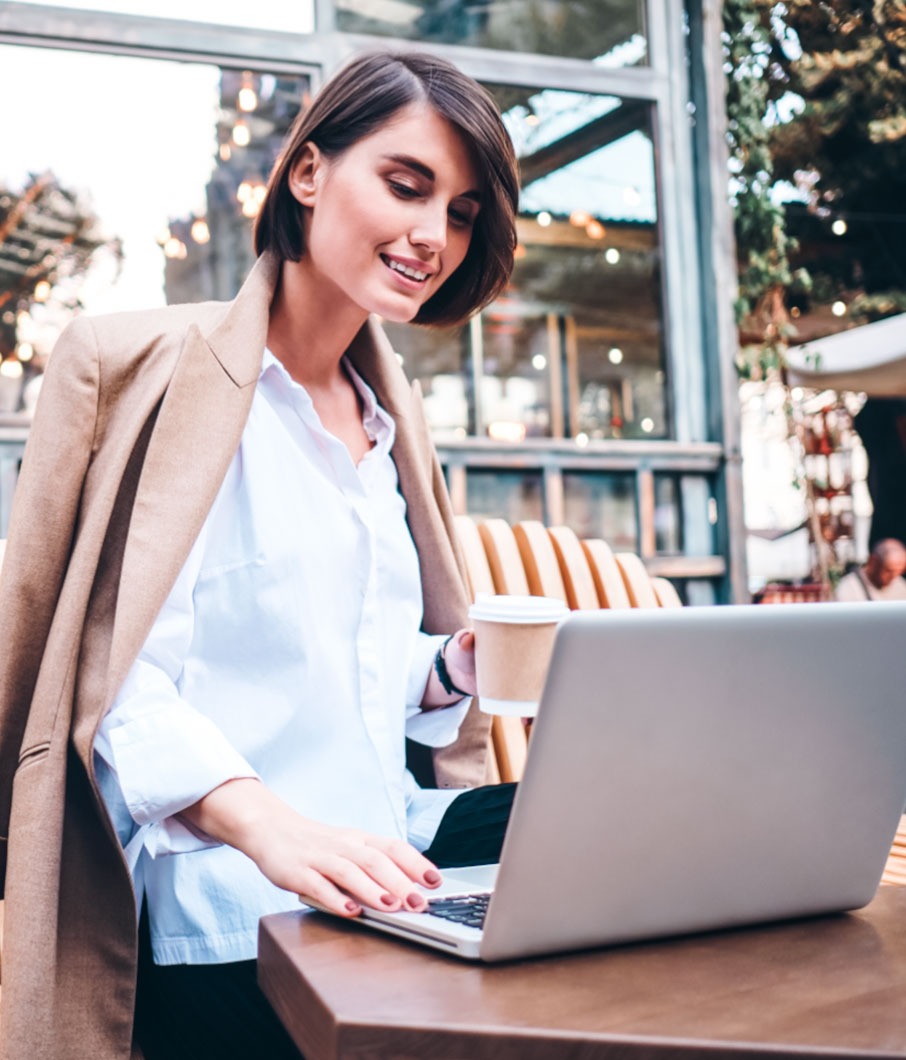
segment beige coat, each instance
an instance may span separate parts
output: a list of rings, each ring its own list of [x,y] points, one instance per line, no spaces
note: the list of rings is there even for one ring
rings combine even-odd
[[[93,319],[79,318],[61,337],[48,372],[23,462],[0,585],[3,639],[0,660],[0,837],[0,853],[7,856],[0,1054],[4,1060],[128,1060],[130,1049],[137,949],[135,902],[123,856],[99,797],[92,764],[94,732],[138,653],[205,519],[241,437],[259,373],[279,264],[262,256],[235,300]],[[420,560],[427,632],[451,632],[465,623],[467,600],[446,491],[423,414],[419,388],[408,384],[381,330],[369,321],[351,346],[352,360],[397,424],[394,458]],[[440,786],[465,786],[483,781],[488,725],[473,708],[454,747],[435,753],[434,766]]]

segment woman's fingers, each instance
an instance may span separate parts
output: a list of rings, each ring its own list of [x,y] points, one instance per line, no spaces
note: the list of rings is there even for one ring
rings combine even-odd
[[[349,858],[335,857],[327,860],[320,871],[341,890],[358,902],[386,912],[393,912],[403,909],[416,912],[423,911],[426,906],[425,900],[412,881],[397,870],[387,858],[383,864],[369,858],[366,867]]]
[[[472,652],[474,649],[474,644],[475,636],[473,631],[469,630],[460,630],[457,636],[457,642],[460,648],[466,652]]]
[[[265,855],[258,860],[259,868],[278,886],[312,898],[331,911],[346,915],[356,915],[358,911],[346,906],[348,900],[386,911],[423,911],[427,903],[418,886],[434,887],[440,883],[440,875],[432,864],[407,843],[400,840],[374,836],[357,830],[321,825],[298,817],[299,828],[284,836],[279,843],[267,842]]]

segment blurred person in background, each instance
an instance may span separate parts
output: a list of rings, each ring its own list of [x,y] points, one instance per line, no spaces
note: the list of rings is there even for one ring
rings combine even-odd
[[[875,544],[867,561],[863,566],[843,577],[838,584],[834,593],[834,599],[839,602],[892,601],[906,600],[906,580],[902,577],[906,569],[906,546],[896,539],[886,538]]]

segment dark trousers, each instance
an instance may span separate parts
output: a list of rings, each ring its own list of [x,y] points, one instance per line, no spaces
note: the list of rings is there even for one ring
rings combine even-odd
[[[148,1060],[301,1060],[301,1056],[258,987],[256,960],[222,964],[161,966],[153,964],[147,914],[143,909],[139,934],[139,965],[135,1036]],[[466,791],[451,803],[425,856],[442,868],[497,862],[517,785],[503,784]]]

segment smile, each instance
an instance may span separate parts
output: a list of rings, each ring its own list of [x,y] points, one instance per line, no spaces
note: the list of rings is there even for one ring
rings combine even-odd
[[[420,270],[389,257],[385,255],[381,255],[382,260],[390,269],[411,280],[421,283],[428,279],[431,274],[430,272]]]

